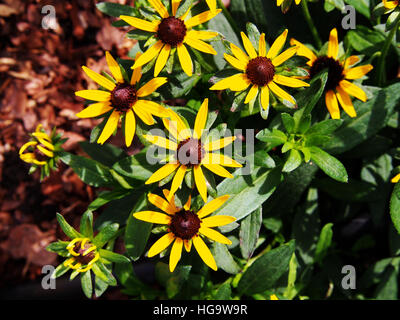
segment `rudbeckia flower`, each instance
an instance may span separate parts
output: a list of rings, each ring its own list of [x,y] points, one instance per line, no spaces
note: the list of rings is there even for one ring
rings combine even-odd
[[[344,60],[339,60],[339,47],[337,30],[335,28],[330,32],[327,55],[322,55],[318,56],[310,49],[303,44],[292,38],[290,43],[298,47],[297,55],[303,56],[309,59],[307,63],[310,67],[310,78],[312,78],[324,69],[328,68],[328,79],[325,88],[325,102],[332,119],[340,119],[340,115],[339,104],[350,117],[356,117],[356,113],[350,95],[364,102],[367,100],[366,94],[361,88],[349,81],[361,78],[374,68],[371,64],[355,67],[351,67],[360,61],[357,56],[351,56]]]
[[[399,0],[387,1],[389,0],[382,0],[384,7],[390,11],[385,12],[388,13],[394,10],[399,4]]]
[[[298,88],[310,85],[301,80],[289,77],[279,74],[276,68],[293,56],[296,52],[296,47],[290,48],[280,54],[279,53],[284,45],[287,37],[288,30],[285,30],[275,41],[267,53],[266,42],[264,32],[260,36],[258,52],[254,48],[249,39],[242,31],[241,35],[246,54],[238,47],[231,43],[230,46],[233,56],[228,54],[224,54],[225,59],[235,68],[240,71],[240,73],[224,79],[213,85],[209,90],[221,90],[228,89],[238,92],[246,90],[251,87],[245,99],[245,105],[256,99],[260,92],[261,104],[263,109],[267,111],[270,101],[270,92],[294,105],[296,103],[293,97],[282,89],[279,85]]]
[[[86,238],[75,238],[68,244],[66,248],[71,256],[73,256],[63,262],[63,265],[77,271],[81,273],[85,272],[91,269],[96,261],[101,257],[97,251],[97,247],[90,242],[90,239]]]
[[[121,116],[124,116],[125,141],[127,148],[131,145],[136,129],[136,120],[135,116],[139,117],[146,125],[153,125],[155,122],[153,116],[163,117],[167,115],[166,109],[157,103],[142,98],[148,97],[159,87],[167,82],[167,78],[164,77],[154,78],[139,88],[139,84],[142,76],[141,68],[134,69],[132,75],[130,82],[125,81],[119,65],[109,52],[106,52],[106,60],[109,68],[114,79],[113,81],[99,74],[84,66],[82,67],[85,73],[105,90],[83,90],[75,92],[76,96],[97,102],[90,105],[75,116],[81,118],[90,118],[100,116],[112,111],[97,142],[101,144],[105,143],[109,137],[113,134],[117,127]]]
[[[172,49],[176,48],[180,63],[183,70],[188,76],[192,76],[193,72],[193,67],[192,60],[188,51],[186,45],[205,53],[216,55],[217,53],[210,45],[203,41],[213,38],[218,34],[215,32],[191,30],[192,28],[210,20],[220,13],[222,9],[216,9],[216,4],[214,7],[214,0],[208,1],[208,4],[215,9],[207,11],[187,19],[191,7],[187,12],[176,18],[177,11],[181,1],[179,0],[172,0],[171,5],[172,16],[160,0],[149,0],[149,2],[159,15],[160,19],[152,21],[143,20],[135,17],[122,15],[120,18],[137,29],[153,33],[158,40],[138,58],[132,68],[134,69],[144,65],[151,61],[158,56],[154,70],[154,76],[157,76],[165,66]]]
[[[191,210],[191,197],[183,208],[176,208],[173,198],[168,201],[157,195],[149,193],[148,197],[149,201],[158,208],[162,210],[164,213],[153,211],[145,211],[134,213],[133,216],[137,219],[148,222],[157,224],[168,225],[168,233],[155,242],[148,252],[148,257],[152,257],[162,252],[173,243],[172,248],[170,253],[169,266],[170,271],[173,272],[181,257],[183,246],[188,253],[191,250],[192,242],[203,262],[213,270],[217,270],[217,265],[211,252],[202,238],[203,235],[214,241],[225,244],[231,244],[231,241],[220,233],[210,228],[223,226],[235,221],[235,217],[220,215],[208,216],[224,204],[229,197],[229,195],[222,196],[215,199],[206,204],[197,212]],[[169,190],[163,190],[164,195],[168,200],[169,196]]]
[[[153,144],[166,149],[172,150],[174,154],[167,158],[169,162],[156,171],[145,183],[149,184],[160,181],[175,172],[171,188],[170,197],[172,197],[181,185],[187,171],[193,170],[195,184],[203,200],[207,202],[207,187],[205,177],[201,166],[222,177],[229,178],[233,178],[232,174],[227,171],[223,166],[237,168],[243,166],[229,157],[212,151],[219,150],[232,143],[236,137],[227,137],[204,144],[203,142],[207,137],[202,138],[208,115],[208,99],[205,99],[199,110],[195,120],[193,133],[178,114],[169,109],[170,119],[163,118],[164,125],[171,135],[174,140],[170,140],[160,136],[149,135],[145,135],[144,138]]]

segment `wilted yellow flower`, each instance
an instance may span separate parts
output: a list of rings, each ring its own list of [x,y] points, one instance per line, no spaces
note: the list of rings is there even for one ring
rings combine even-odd
[[[70,242],[66,248],[72,257],[68,259],[63,263],[65,267],[68,267],[81,273],[85,272],[92,268],[93,264],[100,258],[100,256],[96,249],[98,248],[90,242],[90,239],[86,238],[75,238]]]

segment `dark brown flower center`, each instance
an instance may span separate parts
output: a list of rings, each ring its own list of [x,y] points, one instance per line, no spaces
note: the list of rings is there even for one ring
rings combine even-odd
[[[84,256],[85,251],[89,249],[93,246],[90,242],[86,242],[82,249],[81,242],[77,242],[74,246],[73,251],[78,254],[80,255],[78,256],[76,256],[75,259],[82,264],[84,264],[84,265],[89,263],[95,258],[96,254],[95,250],[91,251],[85,255]]]
[[[325,89],[327,91],[335,89],[339,84],[340,81],[344,79],[344,69],[339,61],[327,56],[323,56],[316,59],[312,65],[310,72],[310,78],[312,78],[324,69],[328,69],[328,77]]]
[[[202,144],[200,140],[192,138],[189,138],[179,143],[177,150],[177,159],[179,163],[188,166],[199,165],[205,154],[205,151]]]
[[[131,85],[127,84],[117,84],[113,91],[111,93],[111,103],[114,108],[121,112],[126,112],[137,99],[137,92],[135,88]]]
[[[249,80],[254,84],[260,86],[264,86],[273,80],[275,73],[275,68],[270,59],[265,57],[258,57],[249,61],[248,66],[247,64],[246,74]]]
[[[174,47],[183,42],[185,36],[187,31],[187,29],[183,21],[172,16],[173,17],[164,18],[159,25],[157,33],[157,37],[165,44],[168,44]]]
[[[197,215],[197,214],[192,211],[187,211],[183,210],[176,213],[172,216],[170,226],[170,230],[175,236],[185,240],[191,239],[196,236],[200,227],[201,221]]]

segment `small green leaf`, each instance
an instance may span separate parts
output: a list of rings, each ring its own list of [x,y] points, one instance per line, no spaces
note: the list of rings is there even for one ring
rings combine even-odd
[[[295,121],[291,115],[287,113],[282,113],[281,116],[282,122],[285,128],[288,133],[293,133],[293,132],[295,128]]]
[[[282,171],[285,172],[290,172],[296,169],[300,166],[302,162],[302,158],[300,153],[298,150],[294,149],[293,148],[290,152],[288,157],[283,167]]]
[[[100,248],[102,247],[109,241],[118,233],[119,225],[118,223],[112,223],[103,227],[93,240],[93,243],[98,247],[96,248]]]
[[[240,247],[241,253],[244,259],[248,259],[252,256],[257,244],[262,223],[262,205],[259,208],[242,220],[239,233]]]
[[[330,246],[331,246],[333,233],[332,228],[333,224],[332,223],[328,223],[322,228],[316,248],[314,261],[317,263],[321,263],[327,253],[328,250]]]
[[[390,213],[392,221],[399,234],[400,232],[400,182],[395,185],[390,201]]]
[[[106,2],[102,2],[97,4],[96,5],[97,9],[104,13],[113,17],[118,17],[121,15],[137,16],[138,15],[138,11],[133,7],[127,5],[123,5],[116,3]]]
[[[80,226],[80,232],[85,236],[91,239],[93,236],[93,215],[91,211],[89,210],[87,210],[83,215],[81,219]]]
[[[118,254],[108,250],[103,249],[99,249],[99,253],[101,257],[106,259],[112,262],[117,263],[130,263],[130,262],[129,258],[125,257],[124,255]]]
[[[92,283],[91,274],[90,270],[88,270],[81,275],[81,283],[82,289],[86,297],[90,299],[92,298],[92,294],[93,290]]]
[[[348,182],[348,177],[347,172],[345,168],[341,162],[318,147],[313,146],[309,148],[311,154],[311,158],[314,163],[323,171],[329,176],[334,179],[340,182]]]
[[[117,285],[117,284],[116,280],[112,274],[105,265],[98,260],[98,261],[94,263],[92,269],[96,276],[106,283],[111,286],[113,286]]]
[[[83,235],[76,231],[73,227],[69,225],[65,219],[61,214],[57,213],[56,215],[58,223],[65,234],[71,239],[83,237]]]
[[[240,272],[240,268],[234,260],[232,256],[228,250],[226,245],[216,242],[215,242],[212,247],[213,257],[214,255],[217,266],[226,272],[232,274],[236,274]]]

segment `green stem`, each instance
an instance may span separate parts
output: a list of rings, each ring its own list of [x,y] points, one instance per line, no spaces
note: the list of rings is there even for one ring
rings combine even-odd
[[[311,32],[316,44],[319,50],[322,46],[322,42],[320,38],[317,30],[314,23],[308,8],[307,0],[302,0],[301,2],[303,14],[306,20]]]
[[[390,32],[384,43],[378,63],[377,69],[378,81],[378,86],[382,87],[386,81],[385,66],[386,57],[388,53],[393,39],[400,24],[400,20],[396,25]]]
[[[231,15],[230,13],[222,2],[221,0],[217,0],[217,6],[221,8],[224,15],[230,24],[233,29],[234,29],[235,33],[240,34],[240,30],[237,25],[235,21]]]

